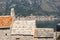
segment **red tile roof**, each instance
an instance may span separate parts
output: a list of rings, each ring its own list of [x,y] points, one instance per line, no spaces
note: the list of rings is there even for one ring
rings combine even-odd
[[[12,17],[10,16],[0,16],[0,28],[3,28],[10,27],[10,26],[12,23]]]

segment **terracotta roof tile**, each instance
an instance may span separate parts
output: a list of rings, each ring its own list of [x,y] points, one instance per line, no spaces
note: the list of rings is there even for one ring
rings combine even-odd
[[[0,16],[0,28],[3,28],[10,27],[10,26],[12,23],[12,17],[10,16]]]

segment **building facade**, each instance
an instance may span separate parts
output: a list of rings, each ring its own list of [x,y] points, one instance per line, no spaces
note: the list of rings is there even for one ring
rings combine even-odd
[[[60,34],[60,32],[54,31],[54,28],[36,28],[36,22],[35,17],[19,17],[15,18],[14,9],[13,7],[11,10],[11,15],[9,16],[1,16],[0,19],[0,40],[59,40]]]

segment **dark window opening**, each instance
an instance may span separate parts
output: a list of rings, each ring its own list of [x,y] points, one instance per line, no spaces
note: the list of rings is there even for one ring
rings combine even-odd
[[[7,32],[5,35],[7,36]]]
[[[60,31],[60,25],[57,25],[56,27],[56,31]]]
[[[16,40],[20,40],[20,38],[16,38]]]

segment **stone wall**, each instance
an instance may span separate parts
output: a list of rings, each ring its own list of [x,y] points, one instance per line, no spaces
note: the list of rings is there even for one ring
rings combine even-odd
[[[57,37],[56,40],[60,40],[60,32],[55,33],[57,34],[56,37]]]
[[[36,36],[34,37],[54,37],[54,29],[52,28],[37,28],[36,31]]]
[[[18,20],[14,21],[14,22],[11,28],[11,34],[17,34],[30,35],[34,35],[34,30],[36,27],[36,23],[35,22],[37,21],[33,20]]]
[[[34,40],[34,37],[32,36],[11,36],[11,40]]]
[[[10,29],[0,29],[0,40],[10,40]]]
[[[58,40],[60,36],[59,37],[60,33],[60,32],[56,32],[58,33],[54,32],[52,37],[48,38],[50,37],[40,37],[39,33],[40,34],[39,32],[42,32],[38,30],[40,29],[36,30],[36,31],[38,34],[37,33],[35,38],[33,35],[15,35],[17,34],[13,35],[10,35],[10,29],[0,29],[0,40],[54,40]],[[48,35],[48,34],[47,33],[47,35]],[[56,36],[56,34],[57,34],[57,35]],[[39,35],[39,36],[38,37],[38,35]],[[56,39],[56,38],[57,38],[58,39]]]
[[[36,39],[34,40],[54,40],[54,29],[52,28],[37,28],[36,30],[36,34],[34,38]]]

